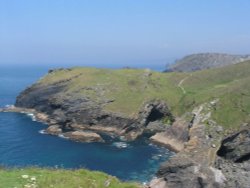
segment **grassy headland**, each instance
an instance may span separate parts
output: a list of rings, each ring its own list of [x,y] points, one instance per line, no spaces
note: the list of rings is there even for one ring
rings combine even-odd
[[[76,67],[68,70],[64,69],[54,71],[37,82],[43,85],[52,85],[56,83],[65,82],[67,85],[62,93],[71,97],[80,98],[83,96],[97,100],[103,100],[112,101],[103,108],[109,111],[119,113],[125,116],[136,116],[143,103],[155,99],[161,99],[167,102],[175,116],[180,116],[187,112],[191,111],[194,107],[206,102],[218,99],[220,100],[212,110],[212,118],[224,127],[229,128],[237,127],[242,123],[250,121],[250,61],[215,69],[198,71],[191,73],[179,73],[175,72],[169,73],[162,73],[146,70],[129,69],[111,70],[107,69],[85,68]]]

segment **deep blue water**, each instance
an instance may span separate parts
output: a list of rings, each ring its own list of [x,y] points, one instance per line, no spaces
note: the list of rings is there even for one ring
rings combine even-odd
[[[82,167],[94,170],[103,171],[124,180],[134,180],[143,182],[150,179],[157,169],[160,163],[168,159],[171,154],[168,150],[149,144],[144,138],[128,143],[128,147],[124,148],[120,148],[116,146],[117,141],[108,140],[108,143],[79,143],[54,136],[39,133],[39,131],[45,129],[47,125],[34,121],[28,116],[24,114],[12,113],[0,113],[0,165],[11,167],[29,166],[30,165],[45,167],[78,168]],[[0,106],[4,106],[8,104],[14,104],[15,98],[19,92],[42,76],[47,72],[48,67],[14,67],[6,66],[0,66]]]

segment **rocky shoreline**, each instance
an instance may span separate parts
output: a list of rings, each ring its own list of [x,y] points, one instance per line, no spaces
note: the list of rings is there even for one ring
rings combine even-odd
[[[45,124],[49,126],[48,127],[44,132],[44,133],[57,136],[61,136],[72,140],[74,141],[83,142],[104,142],[104,141],[100,135],[98,134],[84,129],[80,131],[79,130],[75,131],[69,131],[65,133],[64,134],[62,129],[56,120],[48,118],[50,116],[44,113],[38,112],[34,109],[23,108],[15,107],[14,105],[12,106],[8,106],[10,107],[0,109],[0,112],[11,112],[28,114],[29,115],[33,117],[31,118],[37,121]]]
[[[125,123],[125,126],[121,128],[116,127],[110,122],[111,126],[101,124],[91,125],[91,126],[70,121],[65,126],[65,122],[62,122],[62,118],[56,116],[52,116],[44,112],[37,111],[36,109],[19,107],[12,105],[5,108],[0,109],[0,112],[9,112],[24,113],[30,115],[35,120],[43,123],[49,126],[44,132],[44,133],[57,136],[61,136],[70,139],[74,141],[83,142],[104,142],[104,140],[101,136],[102,133],[107,134],[113,137],[118,137],[124,141],[130,141],[134,140],[139,136],[145,133],[145,134],[154,135],[150,139],[152,142],[166,146],[169,144],[160,144],[161,140],[153,137],[157,134],[154,133],[160,133],[166,129],[162,127],[162,123],[160,121],[156,121],[152,123],[147,122],[150,125],[143,127],[142,125],[146,123],[146,119],[150,114],[152,109],[156,106],[161,106],[161,110],[165,110],[168,114],[168,109],[166,105],[160,101],[156,101],[146,105],[144,109],[145,111],[140,113],[140,119],[129,119],[123,118],[130,123],[135,124],[139,124],[134,127],[129,127]],[[165,142],[168,143],[168,138],[166,138]],[[175,151],[175,150],[170,147],[170,150]],[[113,116],[115,119],[120,117]]]
[[[181,118],[177,118],[173,125],[165,129],[165,131],[155,133],[150,139],[153,142],[162,145],[177,153],[171,159],[162,164],[155,177],[146,187],[151,188],[174,188],[183,187],[187,188],[214,187],[240,187],[247,188],[249,184],[248,176],[250,175],[250,169],[249,156],[250,150],[249,146],[250,140],[250,135],[249,126],[245,125],[242,130],[224,139],[222,135],[224,129],[210,121],[209,127],[204,124],[210,119],[209,112],[205,110],[209,104],[204,104],[193,111],[194,118],[189,123]],[[63,132],[61,127],[55,119],[50,119],[49,115],[33,109],[12,106],[0,110],[0,112],[12,112],[32,114],[36,120],[49,125],[45,132],[52,135],[61,135],[75,141],[84,142],[102,142],[104,141],[98,133],[104,132],[114,135],[121,132],[113,127],[103,127],[99,125],[89,129],[85,126],[78,125],[76,124],[71,126],[75,129],[71,131]]]
[[[186,112],[180,117],[174,117],[170,108],[165,100],[156,97],[146,98],[143,101],[133,113],[118,113],[120,105],[131,100],[127,99],[119,102],[115,109],[109,110],[106,106],[125,98],[123,94],[121,98],[119,92],[112,97],[104,94],[117,89],[110,86],[110,88],[105,90],[106,85],[100,85],[99,82],[92,86],[87,83],[74,86],[84,80],[88,80],[88,72],[84,74],[77,71],[73,74],[71,70],[65,70],[61,71],[50,71],[48,78],[44,78],[42,82],[39,81],[23,91],[17,98],[15,105],[1,110],[3,112],[14,112],[31,114],[35,119],[49,125],[45,132],[52,135],[62,136],[78,142],[103,142],[102,133],[108,134],[126,141],[132,141],[142,135],[148,135],[150,141],[164,146],[177,153],[163,164],[158,171],[155,178],[145,187],[156,188],[226,188],[231,187],[248,188],[250,184],[250,159],[250,125],[246,124],[237,130],[230,133],[223,130],[211,117],[212,109],[216,109],[219,98],[213,100],[199,105],[191,112]],[[154,89],[159,89],[161,86],[154,85],[148,73],[143,72],[144,90],[151,84]],[[130,91],[135,88],[136,81],[131,79],[128,83]],[[126,89],[121,92],[128,92]]]

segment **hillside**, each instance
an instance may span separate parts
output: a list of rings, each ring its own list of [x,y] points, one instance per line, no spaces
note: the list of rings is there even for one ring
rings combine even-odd
[[[250,55],[234,55],[218,53],[199,53],[201,54],[196,54],[185,56],[185,57],[181,59],[176,61],[173,65],[171,65],[167,71],[182,72],[191,72],[199,70],[222,67],[233,64],[236,64],[250,59]]]

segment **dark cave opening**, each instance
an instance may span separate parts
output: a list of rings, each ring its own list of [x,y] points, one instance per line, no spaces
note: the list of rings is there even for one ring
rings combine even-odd
[[[217,150],[217,155],[226,159],[230,159],[230,153],[234,151],[234,149],[230,149],[222,145],[218,151]],[[250,159],[250,153],[249,153],[245,155],[244,155],[233,162],[237,163],[241,163]]]
[[[146,124],[150,123],[148,122],[152,122],[162,119],[164,116],[164,114],[157,109],[153,108],[147,118],[147,120]]]
[[[226,147],[222,145],[218,151],[217,150],[217,155],[221,157],[224,157],[225,158],[228,152],[229,153],[233,151],[233,149],[229,149]]]

